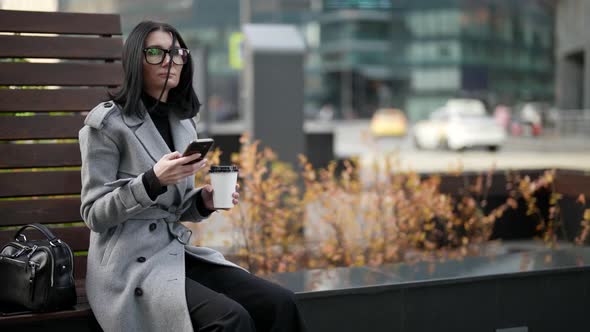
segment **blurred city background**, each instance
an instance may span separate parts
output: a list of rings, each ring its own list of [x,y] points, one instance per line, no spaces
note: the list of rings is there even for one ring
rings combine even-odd
[[[590,48],[590,0],[77,0],[0,0],[0,9],[59,12],[55,14],[6,11],[2,20],[7,49],[2,60],[2,140],[6,162],[0,166],[0,195],[9,228],[38,219],[76,245],[77,271],[85,271],[89,231],[79,219],[80,189],[78,131],[90,106],[121,82],[120,43],[138,22],[148,19],[167,22],[178,28],[191,50],[195,65],[194,86],[202,103],[198,128],[199,137],[212,137],[224,153],[209,153],[210,164],[234,163],[240,167],[240,204],[229,212],[212,214],[208,222],[188,225],[194,232],[191,243],[215,248],[259,275],[267,275],[299,294],[312,331],[383,330],[385,326],[402,331],[431,331],[444,326],[453,331],[586,331],[585,310],[589,304],[588,284],[590,253],[590,68],[585,61]],[[196,184],[208,182],[206,172],[198,172]],[[5,239],[13,238],[13,229],[0,230]],[[69,15],[73,13],[112,13],[120,15]],[[63,32],[47,22],[60,26],[73,26]],[[94,18],[90,34],[83,27]],[[275,151],[261,149],[256,140]],[[93,55],[108,48],[113,52]],[[303,163],[298,154],[309,157]]]
[[[556,1],[548,0],[238,0],[50,0],[44,1],[0,0],[1,9],[12,9],[121,14],[124,37],[140,20],[151,19],[165,21],[177,27],[190,47],[197,64],[197,91],[203,103],[205,130],[210,136],[244,132],[243,45],[243,25],[253,23],[289,24],[295,26],[305,42],[303,115],[305,133],[330,132],[333,136],[333,153],[336,158],[371,155],[370,151],[396,150],[407,157],[414,168],[445,169],[459,164],[487,169],[492,164],[508,167],[563,167],[590,168],[590,160],[582,152],[590,152],[590,85],[584,82],[590,71],[585,64],[586,38],[584,18],[590,13],[590,4],[583,0]]]

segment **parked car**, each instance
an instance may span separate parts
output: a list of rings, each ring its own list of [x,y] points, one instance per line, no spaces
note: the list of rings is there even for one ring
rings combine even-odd
[[[403,112],[397,109],[391,108],[384,108],[376,111],[373,115],[370,125],[370,130],[373,136],[392,136],[396,137],[405,136],[407,132],[407,119]]]
[[[491,151],[495,151],[502,145],[506,138],[505,130],[496,122],[494,118],[486,113],[485,106],[481,101],[474,99],[450,99],[444,106],[438,109],[431,114],[429,119],[416,123],[413,129],[413,138],[417,148],[433,149],[442,147],[454,150],[460,150],[473,147],[485,147]]]

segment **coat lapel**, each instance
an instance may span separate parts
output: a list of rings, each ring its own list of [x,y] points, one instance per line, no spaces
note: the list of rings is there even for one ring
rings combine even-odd
[[[166,143],[158,131],[150,116],[146,115],[143,119],[131,114],[124,114],[124,122],[130,127],[139,126],[134,131],[136,136],[154,162],[157,162],[163,155],[171,152]],[[141,106],[144,112],[147,111],[141,102]]]
[[[135,135],[155,163],[165,154],[171,153],[170,149],[158,131],[150,116],[146,115],[143,119],[135,115],[123,114],[124,120],[129,127],[138,127],[134,131]],[[174,146],[176,151],[182,153],[188,144],[196,137],[191,129],[186,127],[186,121],[182,121],[176,113],[170,111],[169,116],[169,122]],[[189,177],[175,185],[181,196],[183,196],[190,181],[193,181],[194,177]],[[145,106],[141,103],[141,107],[146,111]]]
[[[174,148],[182,154],[190,142],[196,138],[192,131],[186,127],[186,121],[182,121],[175,112],[170,112],[169,116],[170,127],[172,135]],[[188,177],[184,180],[179,182],[176,186],[182,196],[186,191],[186,189],[189,184],[189,181],[194,181],[194,177]]]

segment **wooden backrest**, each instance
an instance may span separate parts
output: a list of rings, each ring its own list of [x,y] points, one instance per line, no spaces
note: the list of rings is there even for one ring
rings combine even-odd
[[[12,11],[0,10],[0,101],[0,244],[10,241],[17,226],[35,222],[48,225],[56,235],[69,244],[76,253],[76,278],[85,276],[89,231],[80,219],[80,152],[77,140],[78,130],[82,127],[85,114],[99,102],[107,98],[106,89],[120,85],[122,81],[121,51],[122,46],[120,15]],[[26,234],[35,238],[34,231]]]

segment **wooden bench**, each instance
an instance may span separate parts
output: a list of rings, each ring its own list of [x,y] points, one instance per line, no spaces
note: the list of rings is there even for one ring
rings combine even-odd
[[[75,277],[77,281],[78,305],[71,310],[37,314],[0,315],[0,330],[6,331],[7,326],[29,330],[43,326],[43,330],[76,331],[98,329],[85,296],[84,280],[86,271],[86,255],[89,244],[89,232],[80,217],[80,152],[77,140],[78,130],[82,127],[85,114],[97,104],[107,98],[106,88],[119,86],[122,81],[121,51],[122,46],[120,15],[9,11],[0,9],[0,32],[9,34],[0,34],[0,167],[0,246],[11,241],[17,227],[29,223],[37,222],[48,225],[56,235],[70,245],[75,252]],[[28,231],[27,237],[36,237],[35,231]],[[44,61],[37,59],[58,59]]]

